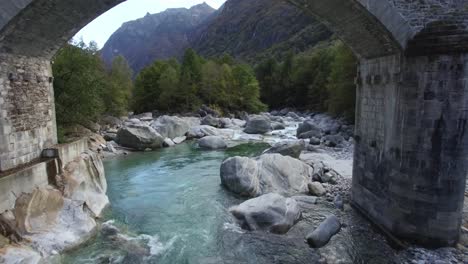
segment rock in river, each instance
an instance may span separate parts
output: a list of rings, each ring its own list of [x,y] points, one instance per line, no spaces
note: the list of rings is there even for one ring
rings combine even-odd
[[[207,125],[201,125],[197,126],[191,127],[187,133],[187,138],[189,139],[198,138],[202,138],[206,136],[215,136],[219,135],[219,133],[218,129]]]
[[[117,134],[117,142],[122,146],[142,151],[149,148],[154,149],[161,148],[163,145],[164,138],[157,132],[152,128],[148,126],[142,125],[130,125],[120,129]]]
[[[205,149],[209,149],[214,150],[219,149],[223,149],[227,148],[227,145],[223,138],[218,136],[208,136],[203,138],[198,141],[199,147]]]
[[[271,122],[268,118],[264,116],[257,115],[255,116],[251,116],[247,122],[246,124],[246,128],[244,130],[245,133],[250,134],[264,134],[270,131],[271,131]]]
[[[308,243],[312,247],[317,248],[322,247],[328,243],[333,236],[339,232],[341,228],[341,224],[339,220],[335,215],[331,215],[316,228],[315,230],[308,234],[306,238]]]
[[[269,193],[256,198],[251,199],[237,206],[231,208],[230,211],[236,219],[242,228],[249,230],[262,230],[274,233],[283,234],[285,233],[300,219],[301,213],[296,201],[291,198],[287,198],[275,193]]]
[[[284,142],[280,142],[276,144],[272,147],[266,150],[264,153],[278,153],[285,156],[289,156],[298,159],[301,153],[305,148],[305,142],[301,140],[301,141]]]
[[[221,181],[224,186],[235,193],[245,196],[254,197],[271,192],[293,194],[308,192],[308,184],[311,180],[313,173],[313,169],[305,163],[296,159],[278,154],[264,154],[257,158],[237,157],[233,157],[226,160],[222,163],[220,171]]]
[[[177,137],[182,137],[188,132],[190,128],[190,124],[186,121],[178,117],[174,116],[162,116],[152,123],[151,125],[162,137],[173,139]]]
[[[321,129],[318,127],[316,125],[313,120],[307,120],[300,124],[297,130],[297,137],[300,138],[301,138],[301,134],[312,131],[314,131],[314,134],[318,134],[321,133]],[[310,138],[313,135],[309,135],[305,136]],[[304,138],[304,136],[302,137]]]

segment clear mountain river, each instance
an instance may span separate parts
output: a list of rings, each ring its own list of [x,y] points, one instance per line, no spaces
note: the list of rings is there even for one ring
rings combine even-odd
[[[229,212],[229,207],[243,202],[242,198],[233,195],[222,187],[219,175],[220,164],[225,158],[238,155],[247,156],[259,155],[267,146],[266,144],[245,144],[223,151],[204,151],[197,149],[193,143],[185,143],[172,148],[163,149],[155,152],[138,153],[105,161],[105,166],[108,184],[108,194],[111,204],[101,221],[101,229],[95,237],[83,246],[67,253],[62,259],[61,263],[162,263],[173,264],[198,263],[202,264],[235,263],[269,264],[279,263],[404,263],[418,254],[418,249],[399,252],[390,247],[383,236],[376,232],[370,224],[350,208],[340,211],[334,208],[332,203],[325,201],[319,202],[315,205],[302,204],[303,210],[302,220],[298,223],[285,235],[278,235],[261,232],[250,232],[242,230],[237,226]],[[305,235],[322,221],[326,215],[332,213],[339,216],[344,225],[340,233],[334,237],[328,245],[318,250],[309,248],[304,239]]]

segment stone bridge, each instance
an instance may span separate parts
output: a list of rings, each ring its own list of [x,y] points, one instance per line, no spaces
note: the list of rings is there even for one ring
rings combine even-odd
[[[287,0],[319,19],[331,29],[355,52],[360,61],[356,82],[358,88],[355,155],[352,192],[353,203],[375,223],[392,236],[429,246],[453,245],[458,241],[468,161],[468,126],[468,0]],[[57,144],[51,69],[50,62],[58,49],[86,24],[123,0],[0,0],[0,171],[6,171],[28,163],[40,157],[42,149]]]

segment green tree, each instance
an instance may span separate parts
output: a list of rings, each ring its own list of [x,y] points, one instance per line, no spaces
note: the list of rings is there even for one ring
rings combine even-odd
[[[82,41],[79,46],[67,45],[58,52],[55,57],[53,62],[54,84],[55,99],[57,122],[60,126],[65,126],[73,124],[84,124],[90,121],[96,121],[106,108],[102,99],[103,92],[107,85],[107,75],[103,63],[96,53],[96,49],[92,44],[89,48]]]
[[[277,95],[280,91],[280,86],[278,81],[279,79],[278,74],[279,70],[279,66],[277,62],[274,58],[269,58],[269,59],[259,64],[256,68],[256,77],[260,84],[261,88],[261,100],[268,105],[273,108],[278,107],[279,105],[279,99]]]
[[[356,75],[357,68],[357,60],[352,51],[343,44],[344,43],[339,42],[332,47],[332,49],[334,60],[331,65],[331,72],[328,79],[328,83],[327,87],[329,96],[328,107],[328,111],[336,116],[341,115],[350,121],[354,121],[356,94],[356,88],[354,83],[354,79]]]
[[[170,64],[169,64],[162,73],[158,82],[159,87],[161,92],[158,100],[158,104],[156,109],[167,112],[171,112],[175,111],[184,110],[179,108],[181,104],[182,100],[181,96],[179,94],[179,73],[177,68]]]
[[[182,61],[180,81],[181,95],[184,100],[184,109],[189,110],[193,110],[201,105],[198,95],[202,79],[202,60],[196,53],[193,49],[188,49],[185,53]]]
[[[249,112],[256,113],[267,110],[267,106],[260,101],[260,88],[259,84],[251,67],[247,65],[237,65],[232,69],[233,77],[235,81],[233,88],[231,101],[233,102],[233,110],[241,110]]]
[[[124,57],[118,56],[113,60],[111,68],[108,79],[108,86],[105,90],[103,99],[105,103],[107,113],[115,116],[119,116],[123,115],[128,111],[131,95],[133,88],[132,71]]]
[[[159,86],[159,82],[162,72],[168,67],[168,63],[163,61],[157,61],[148,67],[143,69],[136,78],[135,83],[135,87],[133,95],[132,106],[133,110],[137,113],[149,112],[158,109],[159,95],[160,97],[161,91]]]

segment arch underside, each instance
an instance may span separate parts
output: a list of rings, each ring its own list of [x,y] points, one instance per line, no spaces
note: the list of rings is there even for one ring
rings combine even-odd
[[[83,27],[95,18],[125,0],[22,0],[18,2],[12,2],[12,0],[4,0],[10,12],[0,17],[0,26],[4,25],[0,32],[0,53],[9,53],[36,57],[51,58],[57,51],[61,47]],[[323,23],[336,32],[357,55],[362,58],[372,58],[397,53],[401,50],[408,37],[412,35],[405,21],[400,17],[395,15],[395,9],[388,8],[388,4],[371,5],[365,6],[357,0],[288,0],[319,18]],[[387,25],[398,34],[396,38],[370,11],[376,11],[382,18],[394,18]],[[5,21],[11,16],[10,22]],[[399,31],[395,31],[396,27]]]

